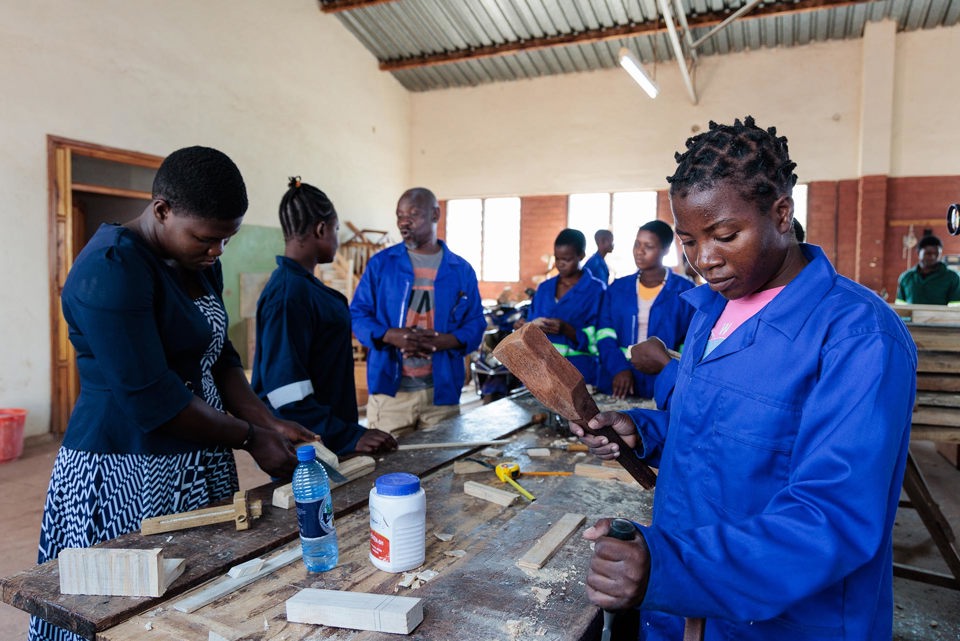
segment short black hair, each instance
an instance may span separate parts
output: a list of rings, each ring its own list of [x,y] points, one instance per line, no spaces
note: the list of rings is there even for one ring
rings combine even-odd
[[[674,233],[670,226],[665,222],[658,220],[652,220],[639,227],[638,231],[647,231],[652,233],[657,236],[662,249],[667,249],[673,241]]]
[[[595,242],[599,244],[600,239],[605,237],[609,238],[613,238],[613,233],[606,229],[600,229],[595,232],[594,236]]]
[[[164,159],[155,176],[152,188],[152,198],[166,201],[171,207],[183,213],[201,218],[221,220],[231,220],[244,216],[248,207],[247,194],[244,181],[238,168],[228,156],[215,149],[199,146],[192,146],[175,151]]]
[[[554,247],[561,246],[571,246],[577,251],[578,255],[585,254],[586,246],[586,239],[583,233],[577,229],[566,228],[559,233],[554,243]]]
[[[281,201],[279,208],[279,217],[285,241],[305,236],[311,228],[321,222],[325,222],[337,217],[337,213],[332,202],[324,192],[313,186],[302,182],[299,176],[288,178],[288,188]]]
[[[767,211],[780,196],[790,196],[798,177],[793,172],[797,165],[790,160],[786,137],[777,137],[775,126],[764,130],[756,125],[753,116],[746,116],[743,122],[736,118],[733,125],[720,125],[710,120],[708,130],[688,139],[686,143],[687,152],[674,154],[678,165],[674,174],[666,179],[670,184],[670,194],[685,197],[691,189],[711,188],[719,181],[729,181],[739,187],[744,198],[756,202],[761,211]]]
[[[932,234],[928,234],[920,239],[917,246],[918,250],[931,246],[934,246],[942,248],[943,246],[942,241],[936,236]]]

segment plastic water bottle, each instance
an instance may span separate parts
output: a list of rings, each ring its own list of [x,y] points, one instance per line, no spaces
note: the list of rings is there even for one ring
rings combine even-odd
[[[334,568],[338,561],[338,542],[333,520],[333,504],[326,472],[316,459],[316,453],[312,445],[305,445],[297,448],[298,465],[293,473],[292,488],[294,495],[304,562],[309,572],[323,572]]]

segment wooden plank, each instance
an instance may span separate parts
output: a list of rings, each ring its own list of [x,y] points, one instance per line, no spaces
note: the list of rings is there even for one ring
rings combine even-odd
[[[928,440],[940,443],[960,443],[960,427],[956,426],[943,426],[914,424],[911,428],[911,439],[918,440]]]
[[[154,609],[170,598],[226,573],[229,568],[246,560],[267,554],[278,547],[299,537],[297,522],[287,510],[273,509],[269,504],[275,483],[250,490],[250,497],[267,501],[263,515],[251,529],[238,533],[230,522],[165,535],[143,536],[139,533],[125,535],[96,546],[111,548],[141,548],[162,546],[166,556],[187,559],[183,575],[171,584],[164,598],[129,599],[59,594],[58,563],[53,560],[20,573],[0,579],[0,590],[3,602],[40,617],[88,639],[94,639],[98,632],[117,625],[141,612]],[[544,407],[529,395],[497,401],[445,421],[428,433],[417,432],[401,439],[407,442],[420,442],[424,440],[463,441],[502,439],[532,424],[535,417],[544,413]],[[420,450],[388,453],[377,465],[380,473],[407,472],[423,477],[465,454],[460,450]],[[365,483],[348,483],[333,490],[335,517],[339,525],[340,518],[366,506],[370,487]],[[145,619],[140,621],[139,633],[143,633]]]
[[[918,373],[917,378],[917,390],[919,391],[960,392],[960,375],[948,374],[926,374]]]
[[[613,480],[628,483],[632,482],[632,477],[621,468],[610,467],[605,465],[596,465],[581,463],[575,464],[574,475],[601,480]]]
[[[960,306],[901,304],[892,305],[893,310],[909,325],[912,333],[914,324],[928,324],[954,326],[960,326]]]
[[[511,439],[498,439],[494,440],[465,442],[438,442],[416,443],[406,443],[398,445],[398,450],[403,451],[410,450],[433,449],[471,449],[479,447],[494,445],[503,445],[511,443]]]
[[[164,594],[167,588],[184,571],[184,559],[164,559],[162,548],[142,549],[120,549],[66,548],[60,552],[60,594],[140,597],[149,596],[158,597]]]
[[[308,588],[301,591],[286,601],[286,614],[288,622],[305,623],[360,630],[404,634],[412,632],[423,620],[422,599],[402,596],[389,596],[377,594]]]
[[[909,325],[909,330],[918,350],[929,351],[960,352],[960,328],[943,326]]]
[[[914,410],[912,419],[914,424],[932,425],[948,427],[955,427],[960,425],[960,409],[954,408],[928,407],[919,407]]]
[[[944,393],[918,392],[916,396],[916,406],[923,406],[946,407],[960,408],[960,394],[952,393]]]
[[[206,584],[188,594],[171,605],[178,612],[191,613],[215,600],[257,580],[301,558],[302,554],[300,542],[296,541],[283,548],[278,552],[266,558],[256,572],[235,577],[228,574]]]
[[[463,488],[465,493],[476,498],[480,498],[502,506],[510,506],[519,496],[518,494],[491,486],[473,481],[466,481]]]
[[[346,478],[348,482],[367,475],[376,468],[376,461],[373,457],[365,456],[356,456],[339,463],[338,471]],[[295,503],[292,490],[292,484],[288,483],[274,489],[271,502],[273,506],[282,509],[290,509],[294,507]],[[331,490],[343,484],[329,479]]]
[[[545,535],[517,561],[518,566],[531,569],[541,569],[574,532],[584,523],[586,516],[582,514],[567,513],[551,527]]]
[[[921,351],[918,355],[918,372],[927,373],[960,374],[960,355],[952,353],[938,352],[931,352]]]

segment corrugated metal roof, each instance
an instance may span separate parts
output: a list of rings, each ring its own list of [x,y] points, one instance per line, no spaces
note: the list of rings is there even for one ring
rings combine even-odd
[[[645,64],[675,59],[656,0],[319,0],[323,11],[336,11],[336,16],[403,86],[414,92],[616,67],[620,47],[626,46]],[[696,49],[697,55],[719,55],[766,47],[799,46],[815,42],[862,37],[866,22],[893,19],[901,31],[956,25],[960,17],[960,0],[792,0],[764,3],[726,27]],[[700,39],[724,16],[747,4],[738,0],[667,0],[674,12],[681,6],[691,27],[690,41]],[[630,29],[632,34],[619,38],[605,32],[618,29]],[[553,45],[556,40],[586,37],[586,41]]]

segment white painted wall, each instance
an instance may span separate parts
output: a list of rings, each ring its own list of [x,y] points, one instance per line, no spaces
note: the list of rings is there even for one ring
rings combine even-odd
[[[674,171],[673,156],[696,127],[705,128],[708,121],[729,122],[735,117],[752,114],[762,126],[774,125],[788,138],[800,181],[858,178],[862,139],[860,131],[864,40],[850,40],[702,58],[695,78],[700,104],[692,105],[675,62],[659,64],[655,70],[662,94],[651,101],[621,69],[608,70],[470,88],[413,94],[413,173],[415,181],[430,186],[443,198],[497,195],[519,195],[666,188],[665,176]],[[960,59],[960,26],[897,34],[893,122],[891,175],[936,175],[960,173],[960,135],[955,108],[946,106],[960,104],[960,85],[955,61]]]
[[[899,176],[954,175],[960,174],[960,48],[960,26],[897,34],[896,78],[891,174]]]
[[[45,433],[49,426],[50,370],[47,234],[48,230],[46,134],[52,134],[109,146],[162,155],[185,145],[202,144],[219,148],[232,157],[246,178],[251,204],[246,223],[276,225],[277,206],[288,176],[295,173],[327,190],[344,218],[374,228],[392,225],[396,198],[409,184],[410,95],[388,74],[379,72],[376,61],[335,18],[321,13],[314,0],[166,0],[162,2],[29,0],[0,0],[0,82],[5,96],[0,101],[0,192],[5,196],[0,212],[0,254],[4,270],[0,286],[0,407],[25,407],[30,411],[26,434]]]

